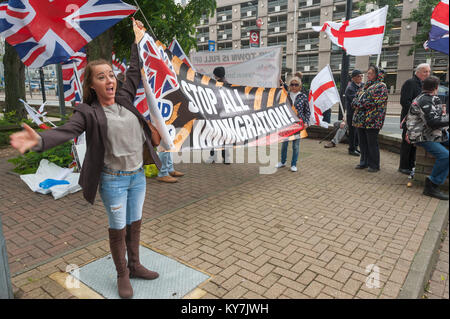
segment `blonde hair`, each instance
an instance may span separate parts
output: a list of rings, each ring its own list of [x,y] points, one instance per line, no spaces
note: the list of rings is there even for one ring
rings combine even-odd
[[[83,91],[83,103],[89,104],[89,105],[93,103],[97,98],[95,91],[91,88],[92,82],[93,72],[93,68],[94,66],[103,65],[108,65],[112,67],[111,63],[103,59],[97,59],[99,60],[95,60],[88,63],[85,69],[84,80],[82,85]]]
[[[294,81],[298,82],[300,86],[302,85],[302,81],[300,77],[296,76],[294,76],[291,78],[290,79],[288,83],[291,84],[292,81]]]

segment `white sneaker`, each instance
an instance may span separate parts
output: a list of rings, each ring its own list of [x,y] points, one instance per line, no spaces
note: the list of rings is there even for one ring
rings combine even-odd
[[[286,165],[280,162],[274,167],[277,168],[281,168],[286,166]]]
[[[293,166],[289,169],[293,172],[297,172],[298,170],[296,166]]]

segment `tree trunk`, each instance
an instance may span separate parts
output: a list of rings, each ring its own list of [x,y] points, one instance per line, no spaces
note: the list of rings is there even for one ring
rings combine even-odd
[[[26,112],[23,105],[19,100],[19,98],[26,100],[25,91],[25,65],[21,61],[15,49],[10,44],[5,41],[5,53],[3,61],[4,65],[5,91],[5,111],[8,112],[16,111],[16,116],[18,119],[25,118]]]
[[[104,59],[109,62],[111,62],[112,55],[113,39],[114,33],[112,28],[110,28],[92,41],[88,44],[87,49],[87,53],[88,61],[91,61],[99,59]]]

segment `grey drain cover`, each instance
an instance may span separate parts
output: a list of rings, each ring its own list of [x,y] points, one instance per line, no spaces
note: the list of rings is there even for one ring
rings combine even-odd
[[[140,263],[150,270],[158,272],[160,276],[156,280],[130,279],[134,293],[133,299],[180,299],[196,288],[201,283],[211,277],[168,257],[155,252],[147,248],[140,246]],[[98,293],[108,299],[120,299],[117,290],[117,273],[111,255],[108,255],[102,258],[88,264],[71,273],[75,277],[90,288]]]

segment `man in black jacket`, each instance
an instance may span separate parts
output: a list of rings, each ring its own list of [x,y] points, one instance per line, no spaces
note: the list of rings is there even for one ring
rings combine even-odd
[[[330,148],[335,147],[338,142],[344,137],[345,131],[348,127],[349,138],[348,136],[349,146],[348,151],[350,155],[359,156],[361,155],[357,150],[358,143],[357,138],[355,127],[352,126],[352,120],[354,111],[351,105],[352,102],[362,84],[363,76],[362,72],[356,69],[351,73],[351,80],[348,85],[345,91],[346,122],[340,123],[340,127],[337,132],[334,138],[328,143],[323,146],[326,148]]]
[[[400,120],[403,131],[402,134],[402,142],[400,152],[400,162],[398,171],[404,174],[410,175],[412,170],[415,166],[416,148],[414,145],[407,143],[405,139],[406,133],[406,125],[404,125],[406,115],[407,115],[413,100],[421,93],[423,80],[430,76],[431,70],[430,65],[426,63],[418,65],[415,72],[415,75],[404,83],[401,89],[401,94],[400,103],[402,107]]]

